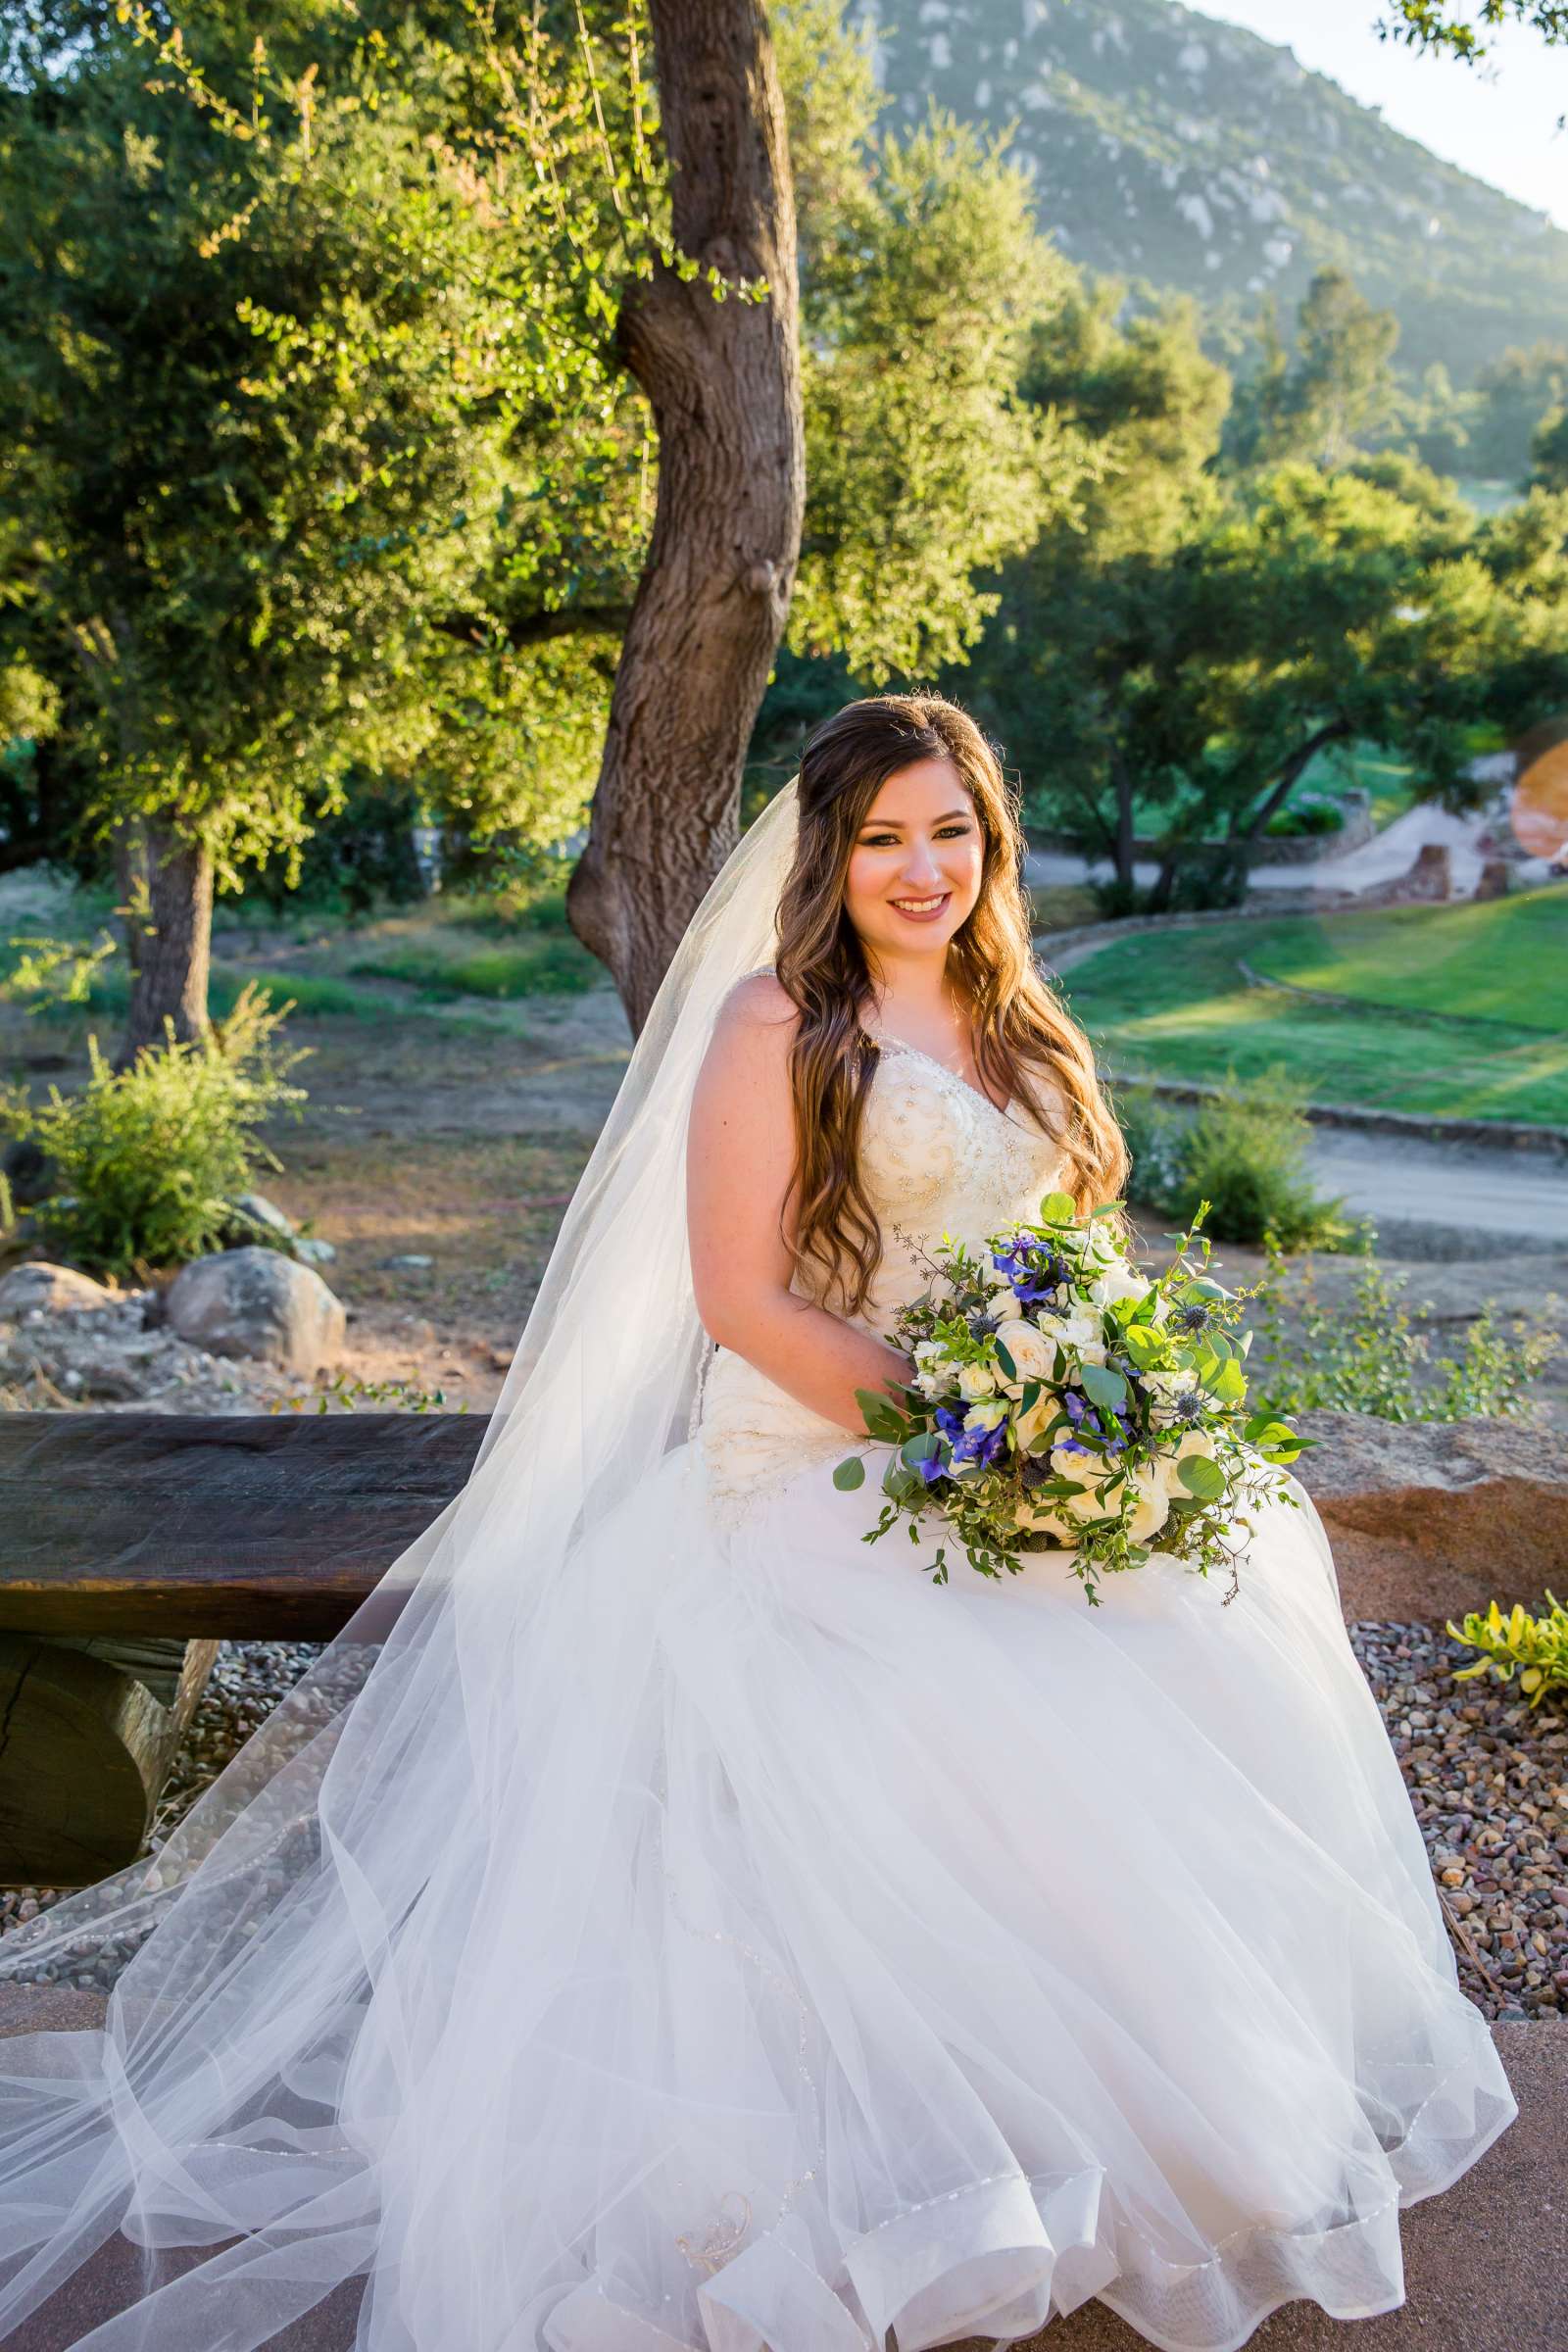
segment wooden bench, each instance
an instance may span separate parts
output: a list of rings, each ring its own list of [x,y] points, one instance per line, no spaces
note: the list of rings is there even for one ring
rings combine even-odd
[[[463,1486],[484,1429],[484,1416],[377,1415],[182,1417],[146,1413],[43,1412],[0,1415],[0,1885],[56,1886],[89,1883],[132,1860],[141,1848],[166,1773],[199,1704],[220,1639],[322,1641],[341,1629],[402,1550]]]
[[[483,1415],[347,1414],[178,1417],[133,1411],[0,1414],[0,1885],[86,1884],[138,1853],[168,1768],[197,1707],[220,1639],[325,1641],[352,1617],[401,1552],[438,1514],[466,1479],[486,1425]],[[1331,1532],[1346,1617],[1441,1620],[1495,1599],[1540,1607],[1543,1587],[1568,1569],[1568,1469],[1544,1434],[1497,1422],[1391,1426],[1351,1415],[1306,1413],[1301,1426],[1327,1443],[1302,1457],[1299,1470]],[[388,1593],[368,1639],[391,1625],[400,1595]]]

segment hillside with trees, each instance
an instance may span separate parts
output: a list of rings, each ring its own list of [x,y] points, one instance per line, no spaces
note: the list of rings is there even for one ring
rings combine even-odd
[[[1266,295],[1290,312],[1325,267],[1348,271],[1371,303],[1392,309],[1400,326],[1396,367],[1412,387],[1436,365],[1463,391],[1509,347],[1568,339],[1568,237],[1544,217],[1435,156],[1280,46],[1167,0],[1075,0],[1068,7],[1014,0],[924,0],[906,11],[872,11],[883,24],[874,56],[895,122],[919,120],[931,95],[959,119],[996,130],[1016,120],[1013,153],[1033,179],[1040,224],[1080,267],[1198,296],[1208,318],[1207,348],[1222,358]]]

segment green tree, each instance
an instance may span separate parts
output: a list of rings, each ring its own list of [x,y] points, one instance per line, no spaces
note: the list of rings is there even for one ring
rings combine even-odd
[[[71,664],[73,750],[102,823],[115,831],[127,897],[133,981],[125,1052],[161,1035],[166,1014],[185,1037],[205,1026],[208,927],[214,884],[238,888],[243,864],[296,852],[314,808],[333,805],[356,762],[404,767],[427,753],[438,725],[431,614],[460,602],[483,557],[501,490],[509,398],[483,293],[489,274],[484,212],[411,93],[442,61],[406,55],[398,87],[371,38],[342,58],[336,94],[323,100],[316,68],[253,48],[244,109],[182,61],[180,42],[140,18],[133,36],[111,27],[68,73],[33,82],[7,103],[0,156],[0,431],[28,457],[16,468],[29,543],[23,648],[51,675]],[[167,72],[149,75],[146,42],[161,48]]]
[[[1568,407],[1559,407],[1548,411],[1538,426],[1532,440],[1529,486],[1552,490],[1568,490]]]
[[[1169,796],[1185,738],[1168,739],[1177,708],[1140,688],[1171,670],[1171,632],[1183,626],[1180,597],[1172,592],[1187,548],[1221,510],[1224,493],[1212,470],[1230,392],[1229,375],[1202,354],[1198,307],[1186,296],[1118,327],[1124,289],[1117,280],[1079,285],[1057,317],[1032,331],[1021,377],[1022,396],[1070,425],[1095,457],[1095,476],[1082,485],[1076,513],[1039,533],[1032,547],[999,573],[1000,610],[972,659],[973,692],[1032,785],[1032,810],[1068,826],[1110,856],[1128,893],[1132,888],[1135,813]],[[1138,692],[1138,724],[1129,723],[1129,697]]]
[[[1298,457],[1328,468],[1345,463],[1357,447],[1369,447],[1406,417],[1406,404],[1390,362],[1400,332],[1395,313],[1370,306],[1346,271],[1329,268],[1316,272],[1298,307],[1295,353],[1288,356],[1280,340],[1271,304],[1264,309],[1259,323],[1260,364],[1239,390],[1226,447],[1227,461],[1239,466],[1269,465]]]
[[[1384,454],[1330,474],[1298,461],[1251,475],[1219,497],[1198,495],[1158,542],[1141,534],[1137,507],[1102,534],[1050,534],[1007,582],[1003,610],[1008,629],[979,657],[994,701],[999,669],[1025,735],[1019,755],[1037,778],[1033,807],[1113,860],[1116,905],[1133,906],[1134,827],[1165,838],[1151,906],[1238,891],[1250,851],[1319,752],[1362,737],[1387,745],[1416,765],[1428,795],[1464,802],[1473,730],[1489,724],[1512,732],[1561,696],[1568,666],[1568,499],[1540,492],[1506,514],[1480,522],[1448,487],[1408,459]],[[1231,851],[1215,872],[1214,841]]]
[[[1533,437],[1550,413],[1568,403],[1568,345],[1543,338],[1530,347],[1511,346],[1479,369],[1474,392],[1475,413],[1471,427],[1466,470],[1489,479],[1518,481],[1531,469]]]

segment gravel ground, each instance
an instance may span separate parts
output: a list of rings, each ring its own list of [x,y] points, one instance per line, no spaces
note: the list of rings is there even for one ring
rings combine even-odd
[[[1427,1845],[1465,1990],[1487,2017],[1511,2021],[1568,2015],[1568,1707],[1550,1697],[1534,1711],[1494,1677],[1455,1683],[1450,1671],[1476,1654],[1433,1625],[1361,1622],[1348,1628],[1352,1646],[1376,1695]],[[318,1643],[224,1643],[163,1797],[148,1851],[157,1850],[191,1804],[317,1656]],[[133,1947],[122,1941],[102,1952],[82,1952],[79,1963],[43,1970],[43,1980],[106,1989]],[[0,1938],[58,1900],[55,1889],[0,1890]]]
[[[1488,2017],[1511,2021],[1568,2014],[1568,1706],[1550,1696],[1535,1710],[1492,1675],[1455,1683],[1450,1671],[1477,1654],[1431,1624],[1357,1623],[1348,1630],[1379,1703],[1427,1845],[1466,1991]]]

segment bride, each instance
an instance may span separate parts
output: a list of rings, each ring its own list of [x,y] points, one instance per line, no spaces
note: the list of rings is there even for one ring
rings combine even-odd
[[[1305,1493],[1257,1514],[1234,1600],[1167,1554],[1106,1582],[1099,1606],[1049,1553],[1013,1579],[931,1581],[904,1540],[864,1544],[877,1487],[838,1492],[830,1469],[863,1432],[853,1392],[908,1377],[887,1332],[933,1239],[981,1236],[1062,1188],[1085,1208],[1114,1199],[1127,1166],[1086,1042],[1031,965],[1016,815],[991,746],[961,710],[931,695],[858,701],[815,730],[794,782],[751,828],[692,922],[578,1189],[470,1479],[154,1856],[6,1936],[0,1979],[55,1982],[119,1969],[103,2026],[0,2040],[0,2339],[26,2349],[29,2317],[118,2231],[135,2249],[87,2343],[101,2352],[252,2352],[312,2310],[360,2352],[876,2352],[980,2337],[1015,2344],[1094,2296],[1169,2352],[1229,2352],[1292,2297],[1352,2320],[1402,2302],[1399,2208],[1446,2189],[1518,2112],[1484,2019],[1460,1991],[1419,1833],[1376,1707],[1346,1638],[1329,1545]]]

